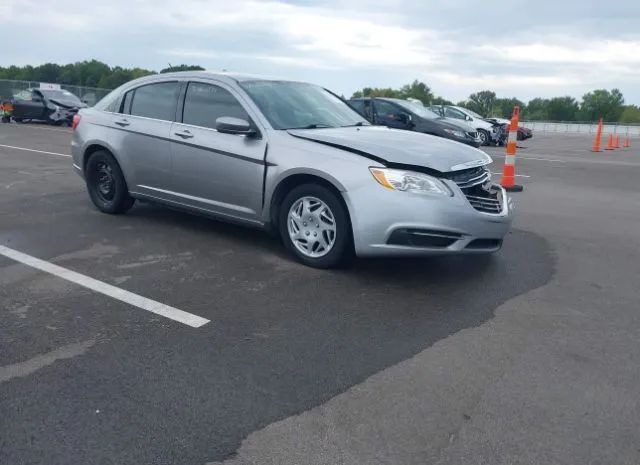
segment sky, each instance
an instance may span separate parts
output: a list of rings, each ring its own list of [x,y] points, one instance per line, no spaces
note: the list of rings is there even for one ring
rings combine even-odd
[[[528,1],[460,0],[301,0],[297,1],[117,0],[0,0],[3,36],[0,47],[0,66],[51,63],[61,64],[95,58],[112,66],[139,67],[158,70],[172,64],[198,64],[209,70],[224,70],[268,75],[317,83],[347,97],[362,87],[399,87],[416,79],[426,82],[436,94],[455,101],[466,99],[470,93],[487,89],[495,91],[499,97],[517,97],[525,102],[534,97],[573,96],[579,98],[587,91],[598,88],[620,88],[627,103],[640,104],[640,0],[532,0]]]

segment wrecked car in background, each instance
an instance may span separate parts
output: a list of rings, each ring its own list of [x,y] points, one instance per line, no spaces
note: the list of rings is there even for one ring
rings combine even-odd
[[[67,90],[59,89],[30,88],[16,93],[11,100],[12,108],[11,116],[15,122],[36,121],[46,122],[57,125],[71,125],[73,117],[79,109],[87,107],[77,96]]]

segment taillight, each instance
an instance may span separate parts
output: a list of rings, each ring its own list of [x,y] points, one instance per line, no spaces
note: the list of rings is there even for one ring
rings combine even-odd
[[[75,130],[79,124],[81,119],[81,117],[79,114],[75,114],[73,117],[72,122],[72,129]]]

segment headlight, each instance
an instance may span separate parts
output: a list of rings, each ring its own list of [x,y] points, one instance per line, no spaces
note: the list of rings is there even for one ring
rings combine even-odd
[[[445,128],[444,131],[456,137],[461,138],[465,138],[465,133],[462,131]]]
[[[422,194],[453,196],[452,192],[443,182],[436,178],[423,173],[393,169],[369,167],[371,173],[378,183],[387,188],[393,190],[410,192]]]

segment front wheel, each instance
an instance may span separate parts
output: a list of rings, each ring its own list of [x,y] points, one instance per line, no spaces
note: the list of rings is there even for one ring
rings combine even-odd
[[[490,141],[490,137],[488,132],[482,129],[478,129],[478,133],[480,140],[481,146],[488,145]]]
[[[124,213],[132,207],[135,201],[129,194],[125,179],[121,170],[115,158],[107,151],[100,150],[93,153],[87,161],[85,175],[87,187],[90,197],[95,206],[101,211],[105,213],[114,214]]]
[[[280,208],[279,223],[280,235],[287,249],[303,263],[309,266],[319,268],[331,268],[346,265],[353,256],[351,229],[348,213],[346,208],[336,194],[326,187],[316,184],[306,184],[297,187],[287,194]]]

